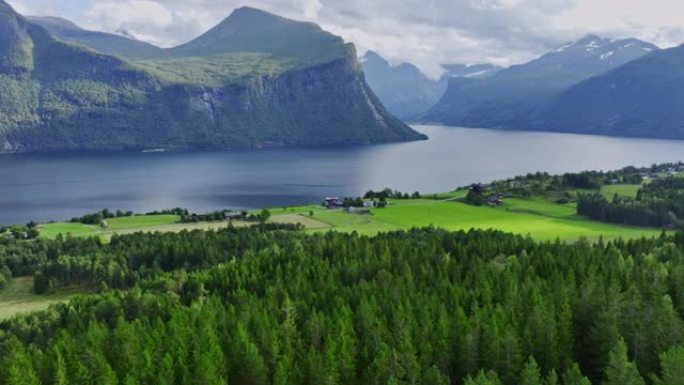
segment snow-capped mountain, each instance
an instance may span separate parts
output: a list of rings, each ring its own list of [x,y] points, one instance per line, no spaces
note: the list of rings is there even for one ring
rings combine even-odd
[[[442,98],[422,119],[427,121],[470,127],[519,129],[529,129],[535,114],[557,94],[582,81],[605,73],[657,50],[658,46],[632,38],[624,39],[612,39],[589,35],[574,42],[563,45],[527,63],[506,68],[487,79],[451,78],[447,90]]]
[[[682,107],[684,99],[684,45],[681,46],[657,51],[619,67],[604,74],[583,81],[558,95],[544,112],[539,120],[540,125],[554,130],[594,134],[684,139],[684,111]]]
[[[622,39],[613,39],[601,37],[594,35],[588,35],[581,39],[564,45],[526,64],[511,67],[509,72],[501,75],[532,77],[559,75],[570,77],[568,81],[578,81],[608,71],[659,49],[656,45],[632,38]]]
[[[492,64],[446,64],[441,66],[445,70],[443,77],[447,78],[458,77],[468,78],[481,79],[493,76],[503,68]]]

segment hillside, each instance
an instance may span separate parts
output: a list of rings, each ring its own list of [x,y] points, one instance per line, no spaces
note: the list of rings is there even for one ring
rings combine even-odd
[[[153,52],[144,58],[111,56],[116,48],[124,56],[132,56],[130,39],[84,33],[78,34],[68,44],[65,30],[75,30],[73,25],[53,20],[51,30],[62,29],[59,39],[42,27],[25,19],[0,0],[0,152],[70,151],[78,150],[209,149],[252,148],[270,146],[360,144],[423,139],[420,135],[387,112],[364,81],[353,46],[311,24],[292,21],[254,9],[239,9],[211,31],[186,45],[166,50],[137,45]],[[97,53],[97,44],[106,45],[109,54]],[[115,47],[114,41],[127,41]]]
[[[600,76],[582,82],[572,87],[555,98],[543,115],[542,124],[555,130],[584,133],[642,137],[675,138],[680,139],[684,138],[684,112],[681,107],[684,102],[684,45],[653,53]]]
[[[584,80],[605,73],[622,65],[657,50],[657,46],[634,39],[615,40],[589,35],[575,42],[569,43],[530,62],[505,69],[486,79],[452,78],[445,94],[436,106],[424,116],[422,120],[471,127],[521,129],[530,129],[538,126],[538,111],[560,92]]]
[[[107,54],[121,56],[131,58],[141,58],[154,56],[162,54],[164,50],[151,44],[132,39],[128,37],[106,33],[86,30],[80,27],[68,20],[56,17],[27,17],[27,20],[44,28],[59,38],[66,41],[86,46],[96,51]]]

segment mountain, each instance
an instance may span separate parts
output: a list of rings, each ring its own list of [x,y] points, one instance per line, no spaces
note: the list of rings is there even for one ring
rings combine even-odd
[[[30,21],[14,12],[4,1],[0,0],[0,151],[15,152],[89,150],[200,149],[253,148],[269,146],[302,146],[373,143],[423,139],[421,135],[388,113],[366,84],[353,46],[311,24],[292,21],[252,8],[239,8],[215,28],[185,45],[170,49],[151,47],[121,36],[92,34],[61,20]]]
[[[470,65],[466,64],[446,64],[441,66],[444,70],[443,78],[470,78],[481,79],[491,77],[503,69],[502,67],[491,64],[474,64]]]
[[[404,119],[409,119],[425,112],[435,104],[445,91],[446,84],[430,79],[415,66],[406,62],[394,67],[378,54],[372,51],[368,51],[361,60],[362,65],[366,80],[378,97],[392,114]]]
[[[528,129],[538,123],[537,111],[558,93],[586,79],[605,73],[622,65],[657,50],[657,46],[635,39],[614,40],[590,35],[578,41],[567,44],[528,63],[507,68],[486,79],[462,78],[451,78],[447,90],[441,100],[427,113],[423,116],[422,120],[469,127],[520,129]]]
[[[216,26],[196,39],[170,50],[172,56],[199,56],[246,52],[266,54],[276,57],[292,60],[308,65],[312,62],[327,62],[347,55],[350,51],[351,45],[345,45],[342,39],[321,29],[317,24],[294,21],[253,8],[244,7],[236,10],[228,17]]]
[[[544,112],[540,125],[559,131],[626,136],[684,139],[684,65],[684,45],[677,47],[655,52],[599,76],[583,81],[558,95]]]
[[[139,41],[134,39],[130,36],[123,36],[100,32],[90,31],[83,29],[69,20],[57,17],[26,17],[27,20],[46,29],[56,36],[63,40],[89,47],[96,51],[108,54],[133,58],[146,57],[152,57],[162,54],[164,50],[151,44]]]

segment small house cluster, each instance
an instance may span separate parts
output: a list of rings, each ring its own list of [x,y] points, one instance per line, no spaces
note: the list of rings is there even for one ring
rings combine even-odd
[[[335,197],[329,197],[324,199],[323,206],[328,209],[332,209],[341,208],[344,206],[344,202],[342,199]]]
[[[330,210],[344,210],[349,213],[364,215],[372,215],[371,208],[382,208],[387,206],[387,202],[384,200],[364,200],[360,198],[353,199],[349,198],[342,199],[335,197],[328,197],[322,202],[322,206]]]
[[[371,209],[367,208],[360,208],[352,206],[350,206],[345,209],[348,213],[352,214],[365,215],[372,215]]]
[[[509,193],[492,193],[487,199],[487,204],[492,207],[497,207],[504,203],[504,199],[513,197],[513,195]]]
[[[193,223],[202,222],[221,221],[246,220],[248,215],[247,211],[241,211],[241,212],[230,210],[223,210],[210,213],[202,214],[193,213],[188,215],[184,215],[180,218],[182,223]]]

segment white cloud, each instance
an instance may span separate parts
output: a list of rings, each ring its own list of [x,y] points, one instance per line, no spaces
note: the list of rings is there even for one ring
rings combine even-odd
[[[536,0],[207,0],[10,0],[25,12],[66,16],[85,27],[112,32],[123,28],[140,38],[165,47],[190,40],[217,23],[237,7],[247,5],[267,10],[287,17],[319,23],[322,27],[355,43],[361,52],[370,49],[376,50],[393,62],[408,61],[415,63],[432,75],[438,75],[440,63],[492,62],[505,65],[528,60],[557,46],[588,33],[604,34],[613,37],[634,36],[667,47],[684,42],[684,3],[677,0]]]
[[[85,28],[112,31],[123,30],[128,31],[138,38],[144,40],[161,45],[167,44],[168,40],[163,32],[174,27],[174,16],[168,8],[158,2],[149,0],[114,0],[110,1],[97,1],[82,12],[83,21],[80,25]]]

